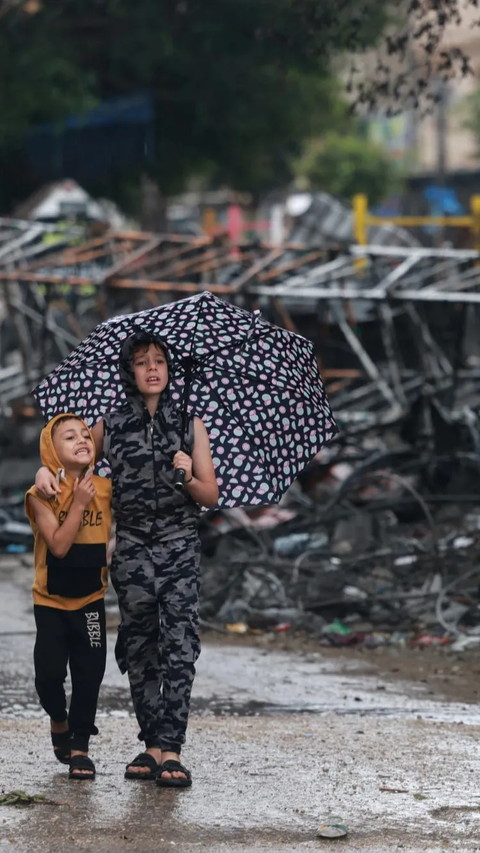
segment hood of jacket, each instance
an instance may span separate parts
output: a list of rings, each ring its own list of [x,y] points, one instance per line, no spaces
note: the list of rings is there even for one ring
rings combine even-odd
[[[171,359],[168,348],[164,342],[158,337],[152,334],[144,332],[140,332],[137,334],[133,335],[126,339],[122,347],[119,362],[119,375],[128,403],[144,422],[151,419],[150,418],[142,396],[136,384],[132,363],[132,351],[134,346],[138,344],[143,344],[147,346],[154,344],[162,349],[165,354],[169,375],[171,367]],[[159,403],[159,409],[164,407],[169,397],[169,387],[168,383],[161,395]]]
[[[89,433],[93,446],[95,446],[93,436],[91,430],[83,420],[70,412],[64,412],[53,417],[41,431],[40,440],[40,454],[42,465],[48,468],[58,479],[66,480],[66,473],[63,465],[58,456],[54,446],[52,434],[55,424],[60,420],[69,417],[79,420],[82,425]]]

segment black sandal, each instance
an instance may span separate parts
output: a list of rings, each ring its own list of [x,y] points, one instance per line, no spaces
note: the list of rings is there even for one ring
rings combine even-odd
[[[183,765],[179,761],[173,760],[168,760],[159,767],[159,769],[156,784],[161,787],[169,787],[184,788],[192,786],[192,779],[191,772]],[[177,777],[166,778],[162,777],[162,772],[164,771],[171,773],[176,772],[182,772],[186,778],[175,778]]]
[[[127,765],[124,776],[126,779],[143,780],[155,780],[160,767],[155,759],[151,754],[145,752],[137,755],[134,760]],[[127,769],[131,767],[148,767],[148,772],[135,772]]]
[[[69,764],[70,760],[71,745],[70,740],[70,731],[65,731],[67,732],[57,733],[51,732],[51,739],[55,756],[60,763],[64,764]]]
[[[69,765],[70,768],[69,773],[69,779],[82,780],[94,780],[96,773],[96,769],[92,760],[87,755],[76,755],[70,758]],[[75,770],[89,771],[86,773],[74,773]]]

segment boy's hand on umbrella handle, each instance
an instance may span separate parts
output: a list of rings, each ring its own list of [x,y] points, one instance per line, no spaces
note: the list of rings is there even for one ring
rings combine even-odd
[[[89,471],[82,480],[76,479],[73,488],[73,502],[85,510],[88,506],[95,496],[96,492],[91,473]]]
[[[53,497],[57,494],[60,494],[62,490],[54,475],[47,468],[43,467],[38,472],[35,481],[35,487],[40,497],[47,500]]]
[[[184,470],[185,474],[185,481],[189,481],[192,477],[192,467],[193,465],[192,458],[187,454],[182,451],[178,451],[175,455],[173,461],[173,466],[175,470],[180,469]]]

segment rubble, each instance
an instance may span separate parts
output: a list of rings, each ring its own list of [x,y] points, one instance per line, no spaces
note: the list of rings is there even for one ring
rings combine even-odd
[[[270,527],[264,520],[276,509],[255,510],[240,520],[225,512],[205,518],[201,528],[204,547],[202,617],[210,623],[244,625],[247,631],[300,630],[317,637],[320,643],[337,646],[360,645],[370,648],[389,644],[417,646],[453,644],[452,649],[472,648],[480,642],[480,496],[477,484],[478,461],[464,470],[461,495],[455,493],[459,479],[458,460],[470,456],[461,439],[443,457],[435,456],[434,446],[421,457],[411,448],[390,452],[380,436],[369,453],[358,437],[354,447],[345,437],[320,453],[300,478],[306,490],[298,494],[298,484],[287,494],[280,508],[296,514]],[[252,572],[263,593],[260,598],[252,586]],[[443,478],[443,495],[436,488],[438,475]],[[331,475],[343,469],[344,480]],[[401,442],[395,432],[387,440]]]
[[[27,393],[97,323],[111,316],[170,301],[206,289],[247,308],[260,307],[266,317],[314,340],[325,384],[342,433],[307,467],[278,508],[209,513],[203,517],[203,621],[222,630],[302,630],[331,645],[442,644],[464,650],[480,643],[478,585],[480,542],[480,391],[480,348],[477,331],[480,296],[480,253],[469,249],[427,248],[397,236],[397,245],[384,245],[386,231],[373,247],[312,243],[315,204],[298,232],[309,242],[289,241],[273,246],[261,240],[232,244],[221,230],[215,236],[106,230],[93,236],[87,228],[67,224],[60,233],[55,223],[0,219],[0,291],[2,302],[0,361],[0,548],[31,547],[22,527],[20,491],[29,486],[37,464],[34,446],[39,426]],[[8,462],[25,456],[25,468],[8,473]],[[26,453],[14,453],[21,432]]]

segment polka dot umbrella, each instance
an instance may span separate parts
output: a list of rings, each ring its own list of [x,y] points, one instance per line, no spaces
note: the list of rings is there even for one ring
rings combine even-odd
[[[170,384],[172,399],[202,419],[208,431],[220,494],[218,505],[225,507],[262,505],[278,502],[295,478],[325,443],[338,432],[322,383],[312,343],[298,335],[268,323],[256,312],[252,313],[225,302],[208,291],[192,297],[133,314],[114,317],[96,327],[33,391],[46,420],[63,411],[74,411],[92,425],[106,413],[124,405],[126,399],[118,372],[118,363],[124,339],[140,332],[155,334],[167,344],[171,358]],[[100,473],[108,473],[105,462]]]

